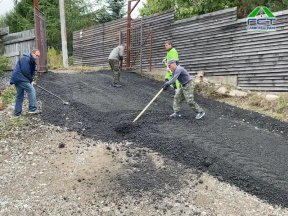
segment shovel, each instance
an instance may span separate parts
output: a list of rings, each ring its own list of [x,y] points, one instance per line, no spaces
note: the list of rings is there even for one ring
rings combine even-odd
[[[133,121],[134,124],[143,114],[154,101],[161,93],[162,93],[163,89],[162,87],[160,90],[154,97],[147,105],[140,113]]]

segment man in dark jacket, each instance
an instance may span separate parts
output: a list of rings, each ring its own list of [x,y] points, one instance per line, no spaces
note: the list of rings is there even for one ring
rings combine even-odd
[[[192,79],[192,78],[188,72],[184,68],[179,65],[177,67],[176,60],[172,59],[167,62],[169,68],[172,72],[172,79],[166,82],[163,87],[164,91],[166,89],[172,84],[176,82],[178,79],[181,85],[180,89],[177,91],[174,97],[174,101],[173,106],[174,113],[169,116],[172,118],[177,118],[182,116],[179,112],[181,108],[181,104],[185,99],[188,104],[197,114],[195,118],[198,120],[204,117],[205,113],[203,109],[194,101],[194,85]]]
[[[28,113],[33,114],[37,114],[41,112],[37,110],[36,101],[36,92],[32,84],[33,78],[35,74],[36,68],[36,62],[35,60],[40,57],[40,52],[38,49],[34,49],[31,53],[25,54],[23,54],[23,57],[19,60],[18,61],[13,71],[12,76],[10,82],[11,85],[14,84],[17,92],[16,96],[15,113],[14,111],[15,116],[20,116],[22,112],[22,107],[24,98],[24,94],[25,90],[28,94],[29,104],[29,109]]]

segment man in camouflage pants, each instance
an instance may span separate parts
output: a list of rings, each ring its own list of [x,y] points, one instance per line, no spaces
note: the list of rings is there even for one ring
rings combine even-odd
[[[170,69],[173,72],[171,80],[166,82],[163,86],[164,90],[168,88],[171,84],[175,83],[177,79],[178,79],[181,84],[180,88],[176,93],[174,97],[174,101],[173,106],[174,113],[169,116],[172,118],[176,118],[181,117],[181,114],[179,113],[181,109],[181,103],[185,100],[192,109],[197,113],[195,118],[198,120],[204,117],[205,113],[203,109],[194,101],[194,85],[192,81],[192,77],[190,75],[184,68],[179,65],[177,67],[176,60],[172,59],[167,62]]]
[[[120,77],[120,70],[119,65],[120,61],[121,63],[123,62],[125,46],[126,46],[125,44],[121,44],[113,49],[110,54],[108,58],[109,62],[109,64],[113,73],[113,81],[112,86],[115,87],[121,87],[120,83],[119,85]]]

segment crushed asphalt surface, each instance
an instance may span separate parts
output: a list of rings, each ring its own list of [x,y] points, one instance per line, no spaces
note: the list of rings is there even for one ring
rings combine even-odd
[[[136,123],[132,123],[133,120],[161,88],[162,82],[149,79],[134,73],[121,73],[121,79],[123,86],[119,88],[111,87],[112,73],[105,71],[92,73],[77,73],[72,74],[48,73],[40,77],[38,84],[51,91],[70,103],[70,105],[65,105],[58,99],[38,89],[38,99],[41,99],[43,112],[40,117],[46,122],[77,132],[84,138],[90,138],[111,143],[127,141],[138,147],[147,148],[157,152],[173,161],[178,162],[187,167],[196,168],[199,172],[206,171],[220,180],[230,183],[245,191],[271,203],[288,207],[288,143],[287,139],[288,133],[288,124],[254,112],[247,111],[211,100],[196,96],[196,101],[205,109],[206,115],[202,120],[195,120],[195,113],[184,103],[181,119],[168,119],[168,115],[172,113],[172,92],[167,91],[163,92]],[[147,179],[140,181],[132,175],[118,177],[124,188],[134,196],[140,195],[141,191],[149,190],[150,186],[161,184],[161,178],[171,178],[171,184],[175,184],[177,173],[166,175],[164,171],[159,176],[157,182]],[[149,164],[142,163],[146,170],[153,169]]]

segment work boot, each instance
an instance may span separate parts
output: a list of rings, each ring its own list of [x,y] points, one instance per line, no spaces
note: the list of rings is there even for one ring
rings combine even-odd
[[[121,87],[122,85],[116,83],[112,83],[112,86],[118,88],[116,87]]]
[[[180,114],[176,112],[175,112],[168,117],[173,118],[178,118],[182,117],[181,114]]]
[[[199,112],[196,116],[195,118],[198,120],[205,116],[205,112],[203,111],[201,112]]]

